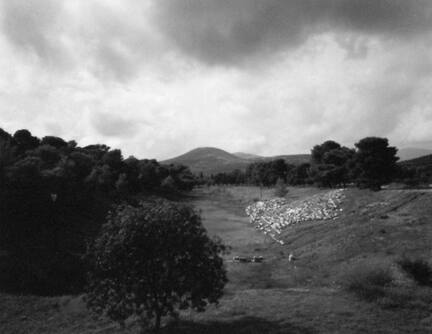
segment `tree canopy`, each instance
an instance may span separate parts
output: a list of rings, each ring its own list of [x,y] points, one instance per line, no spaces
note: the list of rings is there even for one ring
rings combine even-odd
[[[67,141],[59,137],[45,136],[40,140],[25,129],[16,131],[13,136],[0,128],[0,238],[1,250],[8,251],[14,261],[9,268],[2,267],[0,270],[9,274],[8,283],[0,281],[0,285],[21,291],[26,287],[39,290],[34,292],[40,293],[71,292],[84,281],[64,270],[64,277],[56,276],[62,273],[61,267],[69,268],[74,267],[63,258],[66,257],[75,258],[77,265],[81,262],[79,255],[84,253],[87,239],[91,239],[104,221],[107,213],[112,204],[139,196],[160,194],[191,189],[195,181],[193,176],[187,167],[172,165],[167,166],[159,164],[156,160],[130,158],[124,159],[121,151],[102,144],[79,147],[75,141]],[[163,183],[169,176],[172,180],[171,188],[167,189]],[[53,282],[63,282],[63,287],[53,288]],[[82,277],[83,269],[76,267],[76,271],[80,271]],[[56,202],[52,200],[52,194],[56,194]]]
[[[396,163],[398,159],[397,155],[397,148],[389,146],[388,140],[385,138],[373,137],[368,137],[361,140],[355,144],[357,149],[353,161],[353,176],[357,184],[362,187],[367,187],[372,189],[379,190],[383,184],[390,182],[393,178],[397,170]]]
[[[216,303],[221,296],[227,279],[222,259],[219,254],[225,249],[219,241],[210,239],[201,223],[200,215],[189,207],[164,200],[151,203],[141,202],[136,206],[120,205],[109,217],[88,253],[91,266],[88,296],[88,307],[100,313],[105,313],[112,319],[121,323],[132,315],[139,316],[143,324],[151,322],[153,327],[159,329],[161,322],[161,318],[168,315],[175,315],[179,309],[191,308],[202,312],[209,303]]]

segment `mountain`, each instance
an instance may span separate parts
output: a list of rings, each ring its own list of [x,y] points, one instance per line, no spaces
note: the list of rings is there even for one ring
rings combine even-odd
[[[432,168],[432,154],[428,154],[430,155],[427,155],[412,159],[408,160],[403,160],[405,161],[400,162],[400,165],[412,167],[416,168],[417,167],[428,167]]]
[[[220,149],[212,147],[200,147],[192,150],[184,154],[174,158],[160,162],[163,164],[181,164],[187,166],[195,173],[203,172],[205,174],[213,174],[225,172],[230,172],[236,169],[245,170],[248,165],[256,161],[265,161],[279,159],[283,159],[292,164],[298,164],[308,162],[310,157],[308,154],[288,155],[284,155],[272,157],[263,157],[246,153],[236,153],[232,154]]]
[[[268,160],[283,159],[289,164],[295,165],[299,165],[305,163],[309,163],[310,161],[310,154],[294,154],[290,155],[281,155],[269,157],[266,157],[263,159]]]
[[[208,174],[231,171],[235,169],[243,169],[251,162],[247,159],[244,159],[220,149],[211,147],[200,147],[202,148],[197,148],[177,157],[160,162],[163,164],[181,164],[189,167],[191,171],[196,173],[201,172]]]
[[[432,154],[432,150],[430,149],[416,148],[402,148],[400,149],[399,149],[397,154],[399,157],[401,162],[402,161],[409,160],[428,155]]]
[[[259,159],[264,157],[258,155],[247,153],[241,152],[232,153],[232,154],[240,158],[245,159]]]

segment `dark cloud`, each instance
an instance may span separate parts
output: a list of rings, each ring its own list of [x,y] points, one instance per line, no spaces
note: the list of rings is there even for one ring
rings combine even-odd
[[[158,8],[155,22],[159,24],[160,28],[176,46],[184,52],[209,63],[235,64],[256,57],[261,58],[283,49],[297,46],[312,35],[324,32],[338,32],[399,38],[423,33],[430,30],[432,25],[432,1],[426,0],[265,0],[259,0],[163,0],[157,2]],[[352,42],[344,45],[355,55],[366,52],[362,45]]]
[[[62,6],[60,1],[51,0],[43,1],[37,1],[16,0],[12,1],[3,1],[2,6],[2,19],[3,31],[6,37],[17,47],[33,53],[50,63],[58,63],[64,61],[60,58],[64,55],[61,44],[58,38],[61,32],[56,27],[60,13],[62,12]]]

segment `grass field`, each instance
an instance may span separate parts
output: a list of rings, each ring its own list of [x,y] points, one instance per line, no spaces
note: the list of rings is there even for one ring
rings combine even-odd
[[[395,190],[372,192],[365,190],[347,189],[342,215],[338,220],[306,222],[285,230],[282,236],[286,245],[277,245],[251,225],[244,211],[246,205],[261,197],[265,199],[272,197],[272,189],[262,189],[251,187],[204,187],[195,191],[188,201],[201,211],[204,224],[210,234],[219,236],[230,249],[230,254],[225,255],[229,279],[224,296],[218,306],[213,306],[205,313],[182,313],[179,323],[169,325],[164,332],[177,333],[258,333],[432,333],[432,288],[418,286],[398,268],[395,262],[403,256],[430,259],[432,254],[432,192]],[[14,296],[2,294],[0,301],[0,333],[133,333],[137,328],[132,322],[122,331],[114,324],[105,319],[94,320],[86,310],[81,296],[69,296],[46,298],[30,296]],[[389,268],[398,282],[397,286],[389,288],[384,297],[374,302],[363,300],[345,289],[345,284],[353,272],[376,267]],[[290,188],[286,199],[297,200],[324,191],[311,188]],[[264,263],[232,263],[232,257],[237,255],[260,255],[264,257]],[[291,252],[299,259],[294,264],[287,260]]]

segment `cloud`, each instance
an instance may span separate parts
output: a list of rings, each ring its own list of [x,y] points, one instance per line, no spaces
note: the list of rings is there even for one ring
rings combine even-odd
[[[50,37],[50,32],[55,25],[58,17],[61,10],[61,6],[59,2],[49,0],[43,3],[36,1],[31,1],[19,0],[17,1],[5,1],[2,3],[3,17],[3,31],[13,44],[24,49],[33,51],[42,57],[48,57],[53,53],[55,46]]]
[[[125,119],[116,115],[99,112],[94,112],[92,115],[92,124],[94,128],[100,135],[108,137],[126,137],[131,138],[135,135],[139,128],[139,122],[133,119]]]
[[[370,135],[388,136],[393,144],[432,141],[430,130],[432,107],[432,71],[431,2],[424,0],[291,0],[150,0],[137,2],[133,0],[57,0],[0,0],[0,72],[0,126],[12,132],[20,128],[28,128],[38,136],[51,134],[77,140],[82,146],[98,142],[123,149],[125,155],[162,159],[171,157],[198,146],[216,146],[231,151],[243,151],[265,155],[308,152],[312,146],[327,139],[333,139],[350,146],[360,138]]]
[[[210,0],[164,0],[157,3],[157,21],[161,29],[181,51],[209,64],[235,65],[252,59],[256,61],[265,61],[277,51],[298,47],[310,37],[321,33],[336,32],[350,35],[351,43],[341,43],[352,51],[360,46],[354,40],[364,34],[388,38],[402,38],[431,31],[432,23],[432,3],[427,0],[303,0],[239,0],[235,1],[229,0],[214,1]],[[357,52],[364,53],[362,46]]]

